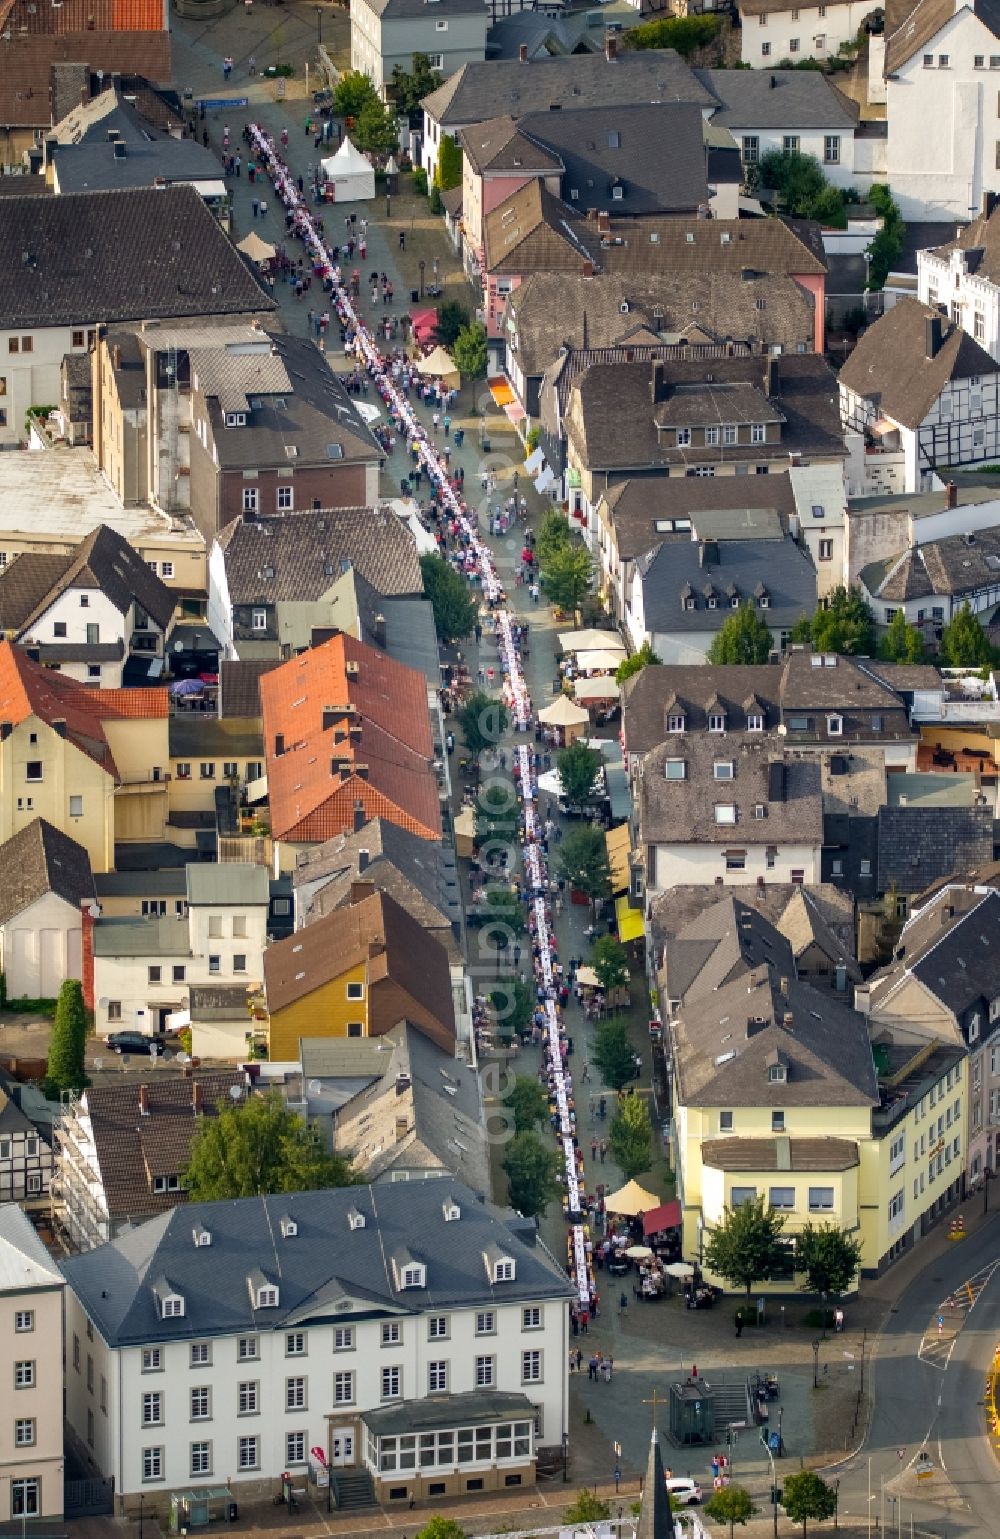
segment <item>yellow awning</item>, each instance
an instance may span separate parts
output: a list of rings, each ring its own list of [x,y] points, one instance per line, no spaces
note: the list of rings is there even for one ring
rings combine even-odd
[[[624,944],[642,938],[644,933],[643,911],[639,909],[630,907],[627,895],[616,899],[616,910],[619,938],[620,942]]]
[[[630,861],[631,846],[628,824],[622,824],[606,832],[606,845],[611,872],[612,888],[613,893],[627,892],[630,884]]]

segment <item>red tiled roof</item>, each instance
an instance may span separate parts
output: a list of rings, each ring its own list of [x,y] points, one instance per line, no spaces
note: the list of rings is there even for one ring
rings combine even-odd
[[[118,689],[114,690],[91,689],[35,662],[20,648],[4,640],[0,645],[0,721],[16,726],[33,715],[50,726],[57,721],[65,722],[67,739],[117,779],[117,770],[103,727],[103,721],[113,719],[158,717],[167,715],[167,690]]]
[[[427,839],[440,837],[438,786],[432,763],[433,747],[424,676],[351,637],[340,635],[269,672],[260,682],[272,830],[275,837],[307,842],[324,839],[352,826],[355,801],[362,801],[367,817],[382,816]],[[324,727],[324,707],[349,708]],[[275,754],[276,738],[283,737],[283,753]],[[334,774],[332,760],[342,762]]]
[[[74,34],[94,36],[104,33],[165,31],[164,0],[62,0],[58,6],[37,4],[34,0],[14,0],[9,4],[5,3],[0,12],[14,33],[41,36],[69,36]]]

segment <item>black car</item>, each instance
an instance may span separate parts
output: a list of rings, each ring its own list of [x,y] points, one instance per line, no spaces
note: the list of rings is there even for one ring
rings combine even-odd
[[[105,1039],[107,1047],[119,1055],[128,1054],[159,1056],[163,1054],[165,1049],[165,1042],[163,1036],[148,1036],[141,1032],[125,1030],[110,1035]]]

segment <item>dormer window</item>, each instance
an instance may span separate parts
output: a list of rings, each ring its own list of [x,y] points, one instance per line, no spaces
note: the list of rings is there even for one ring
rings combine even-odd
[[[746,729],[749,732],[759,732],[764,730],[764,720],[763,715],[758,712],[751,712],[747,714]]]
[[[840,736],[843,732],[843,719],[841,715],[832,714],[827,717],[827,731],[830,736]]]
[[[678,448],[691,445],[691,430],[688,428],[677,428],[676,433],[676,444]]]
[[[410,1288],[423,1288],[426,1284],[426,1268],[420,1264],[412,1264],[402,1268],[400,1285],[402,1289]]]
[[[515,1261],[510,1258],[505,1258],[494,1263],[493,1274],[493,1282],[513,1281],[515,1277]]]
[[[731,609],[737,609],[740,604],[740,599],[738,593],[732,593],[730,597],[730,605]]]
[[[350,1230],[353,1231],[363,1229],[366,1223],[365,1215],[357,1209],[352,1207],[348,1212],[347,1216]]]
[[[670,733],[683,733],[686,729],[686,716],[682,713],[669,713],[667,719],[667,731]]]
[[[782,1064],[774,1064],[768,1067],[768,1079],[769,1083],[787,1083],[787,1068]]]
[[[443,1214],[445,1222],[452,1222],[460,1220],[461,1216],[461,1209],[455,1202],[449,1200],[444,1203],[443,1208]]]
[[[162,1301],[161,1308],[161,1318],[172,1318],[183,1317],[185,1312],[185,1305],[183,1296],[174,1294],[166,1296]]]
[[[711,732],[720,733],[726,731],[726,717],[724,713],[720,712],[711,712],[708,716],[708,730]]]
[[[761,589],[758,593],[758,604],[761,609],[765,609],[769,608],[769,595],[766,590]]]
[[[247,425],[247,414],[244,412],[227,412],[225,415],[225,424],[227,428],[241,427]]]
[[[693,596],[685,596],[684,603],[684,607],[685,611],[694,611],[696,608],[696,602]]]
[[[280,1219],[280,1231],[283,1238],[289,1238],[296,1237],[298,1233],[298,1227],[296,1221],[287,1214]]]
[[[256,1290],[255,1307],[259,1309],[270,1308],[277,1308],[279,1300],[279,1289],[273,1285],[259,1286]]]
[[[212,1242],[212,1236],[210,1231],[203,1225],[199,1223],[194,1226],[192,1233],[195,1246],[201,1248],[210,1246]]]

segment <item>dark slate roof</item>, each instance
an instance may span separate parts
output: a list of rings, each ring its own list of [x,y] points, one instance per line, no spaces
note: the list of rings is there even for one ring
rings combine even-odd
[[[708,906],[666,944],[664,962],[665,990],[671,999],[694,999],[725,986],[762,964],[773,963],[784,977],[794,972],[794,958],[788,942],[758,908],[727,891],[726,896]]]
[[[732,731],[725,734],[675,734],[666,738],[645,758],[639,796],[641,838],[647,844],[700,844],[721,849],[787,843],[819,847],[824,839],[820,767],[817,761],[784,756],[783,744],[768,735]],[[682,759],[686,771],[683,779],[666,779],[665,764],[668,759]],[[714,761],[729,761],[735,766],[732,779],[714,779]],[[737,807],[735,823],[717,823],[715,808],[720,805]],[[779,767],[783,772],[780,785],[774,784]],[[755,814],[758,806],[765,808],[762,817]]]
[[[910,429],[918,428],[947,384],[951,381],[1000,372],[1000,366],[966,331],[942,315],[938,309],[904,297],[865,331],[839,374],[841,386],[872,403],[877,410]],[[943,339],[933,359],[927,357],[926,322],[933,317],[941,324]]]
[[[339,835],[299,852],[293,874],[295,890],[312,889],[311,907],[305,917],[314,919],[343,903],[353,881],[367,880],[388,892],[432,929],[439,930],[460,920],[460,894],[453,852],[440,842],[424,839],[385,818],[373,818],[358,831]],[[422,912],[416,912],[414,902],[422,904]]]
[[[664,50],[627,52],[610,62],[603,54],[583,54],[538,60],[525,65],[514,59],[466,64],[423,101],[424,111],[443,126],[452,128],[507,114],[517,119],[530,112],[547,111],[554,102],[572,106],[614,106],[620,103],[691,102],[709,108],[715,99],[674,50]]]
[[[317,600],[334,585],[347,563],[352,564],[378,593],[388,596],[419,594],[424,590],[415,541],[407,526],[389,510],[381,508],[341,508],[234,520],[217,536],[224,553],[230,601],[235,605],[284,601],[308,602]]]
[[[246,718],[261,715],[260,680],[267,673],[280,665],[277,659],[267,660],[221,660],[220,665],[219,694],[219,715],[224,718]]]
[[[738,275],[748,268],[759,273],[825,274],[828,270],[819,223],[791,217],[723,220],[697,220],[685,215],[643,219],[640,223],[614,218],[613,210],[608,235],[597,239],[597,256],[604,272],[628,271],[689,273],[724,272]]]
[[[155,128],[122,97],[119,88],[118,106],[97,122],[77,142],[58,144],[55,153],[55,171],[60,195],[89,191],[152,186],[161,177],[167,183],[220,182],[222,170],[218,157],[197,139],[175,137],[163,130]],[[108,133],[115,129],[126,148],[126,155],[116,155]]]
[[[282,1329],[340,1316],[348,1303],[369,1313],[401,1314],[539,1299],[567,1300],[571,1290],[563,1271],[543,1248],[534,1244],[534,1227],[484,1202],[460,1182],[416,1181],[186,1205],[142,1225],[117,1240],[62,1262],[63,1273],[105,1341],[118,1345]],[[252,1308],[246,1277],[255,1267],[280,1277],[278,1306],[262,1312]],[[392,1262],[404,1252],[426,1267],[426,1288],[399,1289]],[[160,1319],[153,1287],[163,1278],[185,1299],[185,1315]],[[512,1282],[493,1284],[483,1257],[490,1246],[515,1260],[516,1274]],[[196,1247],[191,1236],[196,1224],[212,1235],[211,1245]],[[460,1208],[460,1219],[445,1221],[444,1199],[450,1196]],[[298,1233],[284,1239],[280,1220],[292,1217]],[[353,1208],[365,1217],[365,1226],[352,1229],[347,1216]]]
[[[73,561],[72,553],[29,552],[19,553],[0,573],[0,627],[3,631],[19,633],[28,618],[64,575]]]
[[[776,513],[781,529],[787,530],[796,505],[789,476],[777,475],[764,478],[723,477],[707,478],[658,477],[626,480],[610,488],[602,498],[610,515],[620,559],[630,559],[670,539],[691,539],[691,529],[700,532],[703,526],[715,529],[714,515],[723,515],[732,528],[744,523],[748,535],[760,538]],[[656,526],[670,520],[687,521],[691,528],[681,527],[671,531]]]
[[[957,250],[964,252],[967,270],[987,282],[996,283],[1000,280],[1000,206],[995,206],[988,216],[981,214],[965,227],[959,229],[956,235],[939,246],[930,248],[929,254],[948,263],[952,252]],[[924,225],[917,225],[917,229],[924,229]]]
[[[525,115],[519,122],[521,133],[556,154],[565,168],[560,182],[563,200],[580,211],[592,207],[607,208],[611,199],[618,214],[633,215],[695,211],[708,200],[702,109],[695,102],[673,102],[642,106],[627,102],[568,110],[570,103],[560,102],[558,109]],[[670,143],[670,155],[650,155],[649,146],[654,143]]]
[[[465,155],[473,169],[480,175],[490,172],[557,172],[563,170],[563,163],[559,155],[548,150],[535,139],[527,138],[518,123],[508,113],[498,117],[477,123],[461,131],[459,136]]]
[[[0,575],[0,614],[23,635],[63,593],[70,589],[101,590],[123,616],[135,602],[154,620],[159,628],[165,631],[175,608],[176,597],[121,534],[106,525],[100,525],[82,540],[70,557],[46,557],[33,554],[18,556]],[[66,560],[62,571],[53,576],[46,590],[39,592],[47,564]],[[17,614],[17,620],[5,618]]]
[[[822,993],[794,977],[784,977],[774,967],[757,967],[749,985],[745,977],[680,1007],[672,1029],[680,1103],[689,1106],[770,1106],[783,1108],[878,1104],[877,1083],[865,1017],[828,993]],[[767,1068],[783,1063],[788,1075],[784,1081],[771,1082]]]
[[[902,893],[918,893],[945,876],[961,876],[971,868],[991,861],[994,851],[992,808],[984,805],[969,807],[939,807],[883,806],[878,811],[878,876],[880,889],[884,891],[894,887]]]
[[[880,573],[880,563],[873,563],[862,570],[860,577],[872,594],[884,600],[893,601],[937,595],[957,595],[995,586],[1000,578],[1000,527],[968,533],[952,535],[914,547],[886,563]]]
[[[72,194],[51,199],[11,198],[4,201],[0,232],[0,308],[8,328],[48,327],[86,322],[268,311],[277,307],[227,237],[200,195],[190,186]]]
[[[950,885],[910,918],[899,937],[893,963],[872,982],[872,1000],[877,1006],[910,972],[959,1017],[983,998],[991,1000],[1000,994],[1000,894],[994,889],[981,893],[960,885]]]
[[[186,867],[180,866],[155,870],[119,871],[95,874],[94,882],[98,900],[114,897],[170,897],[181,898],[186,895]],[[243,987],[243,998],[245,1004],[245,987]]]
[[[674,1539],[676,1529],[665,1482],[666,1478],[658,1432],[654,1425],[651,1435],[651,1439],[636,1531],[636,1539]]]
[[[797,957],[801,953],[804,930],[800,923],[799,899],[804,899],[808,909],[813,941],[823,949],[827,949],[832,962],[845,961],[853,978],[858,971],[854,956],[854,904],[851,896],[829,883],[821,883],[805,889],[796,884],[768,882],[763,889],[750,884],[726,887],[726,896],[756,911],[785,937]],[[659,956],[661,949],[718,902],[717,888],[682,883],[650,899],[650,930],[655,955]]]
[[[78,910],[82,902],[95,899],[95,888],[89,856],[84,847],[42,818],[35,818],[0,846],[0,868],[3,872],[3,881],[0,885],[0,924],[5,923],[50,891]]]
[[[636,561],[642,584],[644,626],[648,633],[719,631],[732,612],[731,599],[755,605],[759,617],[773,629],[791,628],[798,619],[816,609],[816,572],[809,558],[790,537],[778,540],[669,541]],[[688,610],[681,598],[689,593],[696,607]],[[761,592],[766,591],[769,606],[760,609]]]
[[[708,705],[713,702],[713,710],[723,710],[730,728],[743,728],[749,712],[763,715],[765,729],[774,729],[780,721],[779,695],[782,670],[772,665],[753,666],[655,665],[644,668],[622,686],[623,730],[626,749],[630,755],[644,755],[663,741],[666,734],[666,717],[677,701],[687,717],[687,732],[707,732]]]
[[[720,105],[710,122],[734,130],[778,130],[820,129],[830,132],[853,130],[858,123],[859,111],[858,105],[842,94],[821,71],[786,69],[723,70],[719,69],[700,69],[694,72]]]
[[[444,17],[469,16],[478,17],[484,15],[481,0],[434,0],[433,12],[428,11],[427,0],[365,0],[366,6],[384,21],[408,21]]]

